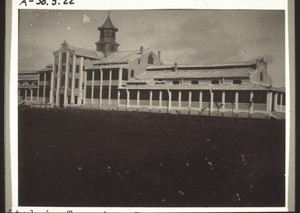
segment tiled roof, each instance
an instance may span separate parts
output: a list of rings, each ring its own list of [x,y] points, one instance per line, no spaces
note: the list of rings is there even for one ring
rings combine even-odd
[[[104,58],[99,62],[94,64],[97,65],[105,64],[122,63],[127,63],[140,57],[141,57],[140,50],[132,50],[130,51],[121,51],[115,52],[110,54]],[[146,53],[151,51],[150,49],[146,49],[143,54],[147,54]]]
[[[100,68],[102,69],[106,69],[107,67],[107,69],[122,68],[120,67],[126,68],[126,66],[122,65],[96,65],[89,67],[85,68],[85,70],[99,70]]]
[[[106,20],[102,26],[98,27],[99,31],[100,30],[105,28],[106,29],[115,29],[113,30],[118,31],[118,28],[115,27],[112,22],[109,15],[108,16]]]
[[[178,69],[183,68],[181,69],[196,68],[200,69],[203,68],[207,69],[208,68],[227,67],[239,67],[252,66],[256,65],[256,62],[254,61],[243,61],[241,62],[232,63],[216,64],[200,64],[196,65],[182,64],[178,64],[177,67]],[[161,70],[174,68],[174,64],[167,64],[165,65],[152,65],[147,67],[147,70]]]
[[[38,79],[38,74],[37,72],[33,72],[29,73],[23,72],[25,73],[19,73],[18,78],[18,80],[27,81],[37,81]]]
[[[131,89],[161,89],[182,90],[268,90],[272,89],[271,87],[267,87],[259,84],[249,83],[251,84],[200,84],[196,85],[192,84],[191,85],[185,84],[176,85],[164,84],[141,85],[135,86],[137,85],[127,85],[126,88]]]
[[[237,77],[249,77],[251,73],[255,70],[254,69],[248,68],[235,68],[231,69],[217,69],[195,70],[179,70],[175,72],[173,71],[168,70],[164,71],[147,71],[141,74],[134,79],[130,80],[133,81],[139,80],[154,79],[181,79],[212,78],[216,78]]]
[[[95,51],[87,49],[80,47],[67,44],[67,46],[71,51],[75,52],[76,55],[85,57],[95,59],[101,60],[100,59],[105,55],[101,52]]]

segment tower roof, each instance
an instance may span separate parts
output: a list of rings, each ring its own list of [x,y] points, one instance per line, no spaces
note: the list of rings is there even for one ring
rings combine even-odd
[[[118,31],[118,28],[115,27],[112,22],[110,18],[110,17],[109,13],[108,16],[106,20],[102,26],[98,27],[98,30],[105,29],[112,29],[116,31]]]

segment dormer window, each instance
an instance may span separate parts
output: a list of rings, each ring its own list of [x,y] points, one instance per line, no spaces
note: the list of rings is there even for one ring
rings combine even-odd
[[[179,81],[177,80],[172,82],[174,83],[172,84],[178,85],[179,83]]]
[[[148,64],[153,64],[154,63],[154,59],[152,54],[149,54],[148,59]]]
[[[260,72],[259,77],[260,81],[264,81],[264,76],[263,72]]]
[[[219,84],[219,80],[213,80],[212,79],[211,84]]]
[[[233,84],[241,84],[241,80],[233,80]]]
[[[198,81],[197,80],[193,80],[192,82],[191,80],[191,84],[198,84]]]

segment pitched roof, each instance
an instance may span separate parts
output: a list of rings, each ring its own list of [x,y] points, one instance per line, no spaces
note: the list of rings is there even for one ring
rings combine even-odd
[[[153,89],[180,90],[236,90],[270,90],[273,88],[254,83],[250,83],[248,84],[200,84],[196,85],[192,84],[191,85],[187,84],[181,84],[177,85],[169,84],[163,84],[143,85],[127,85],[126,88],[129,89],[149,89],[153,90]]]
[[[99,62],[95,63],[95,65],[109,64],[122,63],[127,63],[136,59],[140,57],[141,57],[140,50],[131,50],[129,51],[122,51],[114,52],[110,54],[104,58]],[[147,54],[146,53],[151,51],[150,49],[146,49],[143,54]]]
[[[112,22],[109,15],[108,16],[106,20],[102,26],[98,27],[98,30],[105,29],[115,29],[113,30],[118,31],[118,28],[115,27]]]
[[[101,52],[95,51],[83,48],[83,47],[76,46],[70,45],[67,43],[67,47],[77,55],[98,60],[99,60],[105,55]]]
[[[34,71],[30,71],[32,72],[27,72],[19,73],[18,76],[18,80],[27,81],[38,81],[38,73]]]
[[[179,69],[189,69],[187,68],[196,69],[205,69],[216,68],[235,67],[237,68],[242,67],[247,67],[252,68],[257,65],[255,61],[243,61],[241,62],[230,63],[218,64],[192,64],[194,65],[186,64],[178,64],[177,67]],[[172,69],[174,68],[174,64],[167,64],[163,65],[152,65],[147,67],[147,70],[159,70]]]
[[[216,69],[194,70],[179,70],[175,72],[170,70],[162,71],[147,71],[138,76],[134,79],[130,80],[133,81],[137,80],[156,79],[187,79],[208,78],[216,78],[237,77],[249,77],[250,75],[254,70],[250,68],[235,68],[231,69]]]

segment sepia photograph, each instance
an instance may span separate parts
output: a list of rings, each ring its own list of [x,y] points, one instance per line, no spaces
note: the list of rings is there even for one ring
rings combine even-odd
[[[6,212],[198,212],[287,210],[293,208],[294,164],[293,107],[293,67],[291,63],[291,49],[287,4],[279,0],[271,7],[262,2],[260,7],[254,0],[247,0],[243,3],[228,5],[206,0],[184,6],[179,1],[173,6],[164,3],[157,5],[158,0],[154,0],[149,8],[139,3],[135,6],[130,2],[122,4],[75,0],[19,0],[12,4],[10,39],[9,66],[6,66],[6,84],[10,98],[5,110],[10,122],[6,124]]]
[[[138,10],[109,11],[26,10],[19,10],[18,75],[19,205],[27,206],[160,207],[285,207],[285,16],[284,11],[243,10]]]

